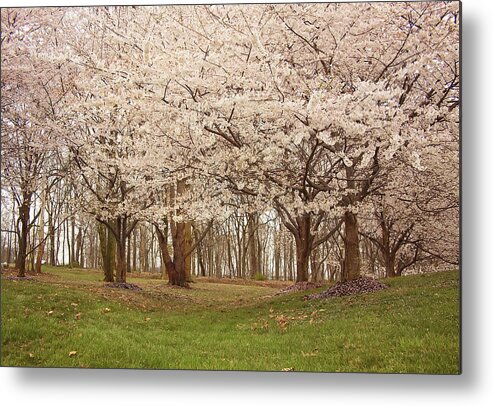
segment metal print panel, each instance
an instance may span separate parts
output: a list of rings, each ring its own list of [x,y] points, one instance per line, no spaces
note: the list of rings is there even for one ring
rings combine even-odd
[[[460,374],[459,194],[460,2],[361,2],[355,3],[243,4],[226,5],[17,8],[1,9],[1,183],[2,366],[447,374]]]

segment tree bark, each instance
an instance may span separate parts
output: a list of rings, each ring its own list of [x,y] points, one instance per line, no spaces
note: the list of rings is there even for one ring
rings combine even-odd
[[[192,247],[192,222],[184,222],[183,249],[184,252],[189,252]],[[185,270],[186,278],[187,282],[192,282],[192,255],[188,255],[184,258],[185,264]]]
[[[169,252],[167,233],[168,234],[167,226],[163,231],[156,224],[155,227],[158,241],[168,278],[168,283],[171,285],[185,287],[189,287],[186,276],[185,263],[185,258],[183,254],[183,243],[184,223],[174,223],[171,220],[172,228],[173,259]]]
[[[135,229],[133,233],[132,253],[132,271],[135,272],[136,272],[137,268],[137,232]]]
[[[115,256],[115,238],[105,224],[99,223],[98,226],[98,232],[100,243],[100,248],[105,282],[114,282]]]
[[[126,265],[126,243],[127,219],[124,217],[118,217],[115,222],[116,224],[116,237],[115,235],[116,243],[116,282],[121,283],[126,283],[127,266]]]
[[[52,214],[53,207],[50,207],[48,214],[48,231],[50,244],[49,245],[49,261],[51,266],[56,266],[55,245],[55,232],[54,225],[53,212]]]
[[[71,268],[75,266],[76,267],[78,266],[76,256],[75,247],[76,243],[75,232],[75,219],[76,218],[72,217],[70,223],[70,246],[69,251],[70,249],[70,265],[69,265]]]
[[[74,265],[77,267],[82,267],[82,263],[81,259],[83,252],[82,248],[83,240],[83,231],[81,227],[79,225],[78,229],[77,234],[75,238],[75,252],[73,257]]]
[[[18,271],[18,277],[25,277],[26,271],[26,262],[27,250],[29,227],[29,221],[31,200],[32,194],[28,193],[23,195],[23,201],[19,209],[19,218],[21,227],[20,232],[18,246],[18,250],[16,262],[16,267]]]
[[[360,264],[359,238],[358,231],[358,226],[357,215],[347,211],[344,216],[345,233],[344,240],[344,266],[342,274],[342,281],[350,281],[359,278],[361,273]]]
[[[308,274],[310,256],[312,251],[313,241],[313,236],[310,229],[311,225],[311,218],[309,214],[304,214],[304,215],[297,217],[298,231],[299,235],[295,235],[296,251],[296,282],[308,281],[309,273]]]
[[[126,258],[125,241],[117,241],[116,248],[116,283],[126,283]]]
[[[44,231],[45,223],[45,219],[44,215],[47,192],[48,191],[44,190],[41,199],[40,211],[38,223],[38,233],[37,237],[38,243],[36,259],[35,268],[35,273],[41,273],[41,267],[43,259],[45,247],[45,235]]]
[[[274,254],[274,276],[275,280],[279,280],[280,279],[280,275],[281,255],[280,244],[280,240],[278,236],[277,235],[275,239]]]
[[[311,257],[311,281],[316,283],[321,281],[322,280],[321,267],[320,258],[320,254],[318,249],[315,249],[312,254]]]
[[[248,216],[247,231],[247,237],[248,239],[247,244],[248,256],[250,272],[250,278],[254,278],[256,274],[260,274],[259,263],[259,256],[256,231],[258,226],[258,214],[252,214]]]

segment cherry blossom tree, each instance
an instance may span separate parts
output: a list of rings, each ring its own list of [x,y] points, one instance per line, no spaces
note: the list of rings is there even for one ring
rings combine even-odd
[[[2,172],[4,176],[3,186],[9,188],[13,195],[19,211],[16,231],[19,241],[16,265],[20,277],[25,276],[28,247],[27,243],[29,231],[34,226],[38,216],[44,216],[44,207],[32,214],[32,204],[38,193],[44,193],[53,176],[56,172],[53,162],[58,149],[57,141],[52,124],[57,118],[69,85],[66,81],[65,66],[46,62],[46,54],[57,47],[57,31],[64,14],[60,9],[45,10],[19,9],[7,9],[2,11],[2,74],[1,78],[2,98],[1,108],[2,114]],[[42,240],[38,246],[44,247]]]
[[[64,14],[49,42],[52,52],[43,54],[60,80],[51,82],[46,105],[55,108],[42,131],[58,135],[74,165],[70,177],[78,189],[71,210],[89,213],[107,229],[116,240],[117,281],[124,283],[128,242],[138,221],[147,221],[155,226],[170,281],[184,286],[191,254],[204,238],[200,232],[192,244],[191,222],[207,231],[211,220],[226,221],[233,215],[250,219],[249,240],[255,239],[255,218],[279,218],[294,240],[296,251],[296,281],[304,281],[317,272],[319,250],[339,252],[325,245],[342,241],[342,280],[359,278],[361,270],[360,238],[362,234],[379,246],[390,274],[400,273],[416,252],[453,262],[457,256],[459,63],[458,58],[459,4],[452,2],[401,3],[234,5],[221,6],[76,8]],[[251,271],[264,253],[257,243],[247,246]],[[67,85],[69,76],[78,77],[77,84]],[[168,247],[168,236],[172,238],[173,254]]]
[[[390,168],[397,153],[419,165],[420,142],[445,121],[456,127],[458,62],[458,5],[453,3],[422,3],[412,4],[375,4],[283,5],[242,7],[228,6],[173,9],[166,17],[174,36],[187,39],[166,48],[175,55],[160,90],[153,89],[184,123],[193,128],[202,153],[194,157],[201,170],[223,185],[223,206],[228,207],[227,200],[231,193],[250,196],[248,210],[259,211],[275,208],[295,238],[297,249],[297,280],[307,280],[310,254],[317,245],[327,240],[343,222],[345,253],[343,279],[355,279],[360,273],[358,213],[365,208],[364,202],[379,189],[376,180]],[[317,235],[320,225],[328,219],[340,219],[326,235]],[[148,64],[155,69],[162,68],[162,59]]]

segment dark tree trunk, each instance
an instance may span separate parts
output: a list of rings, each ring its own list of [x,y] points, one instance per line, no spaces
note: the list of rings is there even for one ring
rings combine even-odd
[[[115,256],[115,240],[114,236],[108,229],[106,225],[99,223],[98,226],[98,232],[100,243],[99,245],[101,253],[103,270],[104,272],[104,282],[114,282]]]
[[[126,265],[126,239],[127,219],[123,217],[118,217],[116,220],[116,259],[116,282],[121,283],[126,283],[127,266]]]
[[[257,241],[258,239],[257,235],[258,221],[258,214],[252,214],[248,216],[247,230],[247,234],[248,242],[247,240],[248,260],[250,272],[250,277],[254,278],[256,274],[260,274],[261,271],[259,265],[259,254]]]
[[[398,276],[396,271],[395,264],[395,256],[390,253],[385,253],[384,257],[384,261],[386,277],[393,277]]]
[[[44,216],[47,192],[46,190],[42,196],[39,216],[38,225],[38,239],[37,244],[38,244],[36,256],[35,269],[35,273],[42,273],[42,268],[41,270],[44,255],[45,247],[45,238],[44,229],[45,225]]]
[[[53,216],[51,210],[54,210],[51,208],[48,214],[48,231],[50,244],[49,257],[49,261],[51,266],[56,266],[55,245],[55,231],[53,221]]]
[[[83,252],[82,248],[83,242],[83,230],[79,227],[75,240],[75,251],[73,259],[75,267],[82,267],[82,263],[81,259]]]
[[[125,241],[117,241],[116,248],[116,282],[121,283],[126,283],[126,258]]]
[[[359,246],[358,223],[356,214],[347,211],[344,216],[345,233],[344,240],[344,266],[342,274],[342,281],[350,281],[360,277],[360,255]]]
[[[170,284],[184,287],[188,287],[187,277],[186,262],[185,250],[187,245],[185,239],[185,223],[176,223],[172,221],[171,222],[173,253],[174,271],[173,278],[170,282]]]
[[[184,225],[183,243],[182,241],[183,248],[182,251],[185,252],[189,252],[192,246],[192,223],[187,221]],[[192,282],[192,255],[187,255],[184,259],[185,273],[187,282]]]
[[[171,222],[172,227],[173,259],[169,252],[167,235],[168,233],[167,227],[163,231],[157,226],[155,226],[159,244],[167,275],[168,275],[168,283],[171,285],[185,287],[189,287],[186,274],[186,263],[183,251],[184,223],[175,223]]]
[[[18,271],[18,277],[25,277],[26,271],[26,261],[28,240],[29,228],[29,220],[30,210],[31,194],[23,195],[23,203],[19,208],[20,232],[18,246],[18,250],[16,263],[16,267]]]
[[[313,239],[310,228],[311,226],[311,218],[309,214],[304,214],[303,216],[299,216],[296,220],[298,225],[298,231],[299,235],[295,235],[296,251],[296,282],[308,281],[309,273],[308,273],[310,257],[312,251]]]
[[[132,253],[132,268],[133,272],[136,272],[137,266],[137,233],[135,229],[133,233]]]
[[[275,280],[279,280],[280,278],[280,274],[281,256],[279,242],[279,238],[276,238],[275,242],[274,251],[274,276]]]

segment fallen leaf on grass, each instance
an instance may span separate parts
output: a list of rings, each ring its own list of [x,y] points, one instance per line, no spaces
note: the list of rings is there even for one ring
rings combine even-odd
[[[150,320],[152,318],[148,317],[145,317],[144,321],[146,321],[146,322]]]
[[[281,371],[284,372],[289,372],[294,371],[294,368],[292,367],[288,367],[286,368],[282,368]]]
[[[267,320],[263,319],[262,319],[257,322],[251,324],[251,330],[263,329],[267,329],[269,328],[269,324]]]
[[[77,351],[70,351],[68,355],[70,356],[68,357],[72,357],[76,355],[77,353]]]
[[[107,313],[111,311],[109,308],[104,308],[103,311],[105,313]]]
[[[46,314],[51,315],[55,312],[51,310],[49,311],[48,312],[48,313]]]
[[[78,303],[71,303],[71,306],[77,307],[78,305]]]
[[[280,315],[276,317],[276,319],[278,326],[281,330],[286,330],[287,328],[288,323],[289,319],[285,316],[284,315]]]
[[[81,314],[82,313],[78,313],[75,315],[75,319],[77,320],[80,320]]]
[[[34,358],[34,354],[33,353],[29,353],[29,356],[30,358]]]

